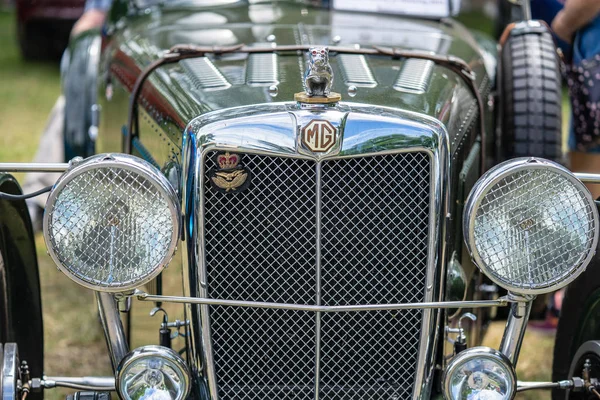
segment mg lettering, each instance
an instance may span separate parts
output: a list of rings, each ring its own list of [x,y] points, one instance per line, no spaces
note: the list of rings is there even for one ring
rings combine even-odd
[[[302,129],[302,141],[306,146],[309,149],[314,152],[325,152],[331,149],[335,143],[336,139],[336,129],[329,121],[323,120],[313,120]]]

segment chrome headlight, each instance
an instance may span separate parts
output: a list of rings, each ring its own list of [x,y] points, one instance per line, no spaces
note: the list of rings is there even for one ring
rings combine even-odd
[[[507,400],[512,399],[516,392],[516,374],[512,365],[506,357],[496,350],[486,347],[475,347],[459,353],[451,360],[443,374],[443,386],[445,398],[451,400]]]
[[[180,222],[180,212],[177,197],[171,185],[152,165],[136,157],[119,154],[105,154],[89,158],[77,164],[63,175],[55,185],[47,201],[43,222],[44,235],[48,251],[60,270],[79,284],[95,290],[118,292],[133,289],[148,282],[158,275],[171,259],[175,250],[179,236]]]
[[[560,165],[546,160],[531,158],[519,158],[499,164],[481,177],[472,190],[466,203],[463,225],[466,244],[477,266],[493,281],[502,287],[519,294],[537,294],[550,292],[569,284],[586,268],[595,251],[598,238],[598,212],[590,193],[574,175]]]
[[[187,398],[190,388],[190,373],[183,359],[174,351],[165,347],[151,345],[139,348],[127,355],[120,363],[116,372],[116,387],[121,399],[128,400],[142,399],[155,400],[181,400]]]

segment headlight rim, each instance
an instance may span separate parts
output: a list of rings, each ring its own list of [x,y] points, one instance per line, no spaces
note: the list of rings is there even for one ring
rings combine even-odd
[[[158,357],[163,358],[173,363],[179,367],[183,373],[185,388],[182,398],[186,399],[191,389],[191,375],[189,367],[179,354],[178,354],[172,349],[158,345],[145,345],[135,349],[126,355],[119,363],[115,370],[115,388],[120,397],[122,393],[121,379],[123,374],[134,362],[147,357]]]
[[[498,350],[485,346],[477,346],[462,351],[454,356],[448,363],[443,373],[442,377],[443,391],[446,397],[450,392],[450,379],[459,367],[464,365],[468,361],[464,361],[474,358],[487,358],[500,363],[509,373],[511,380],[511,392],[507,398],[511,399],[515,396],[517,388],[517,376],[515,368],[511,361],[502,353]]]
[[[560,164],[546,159],[534,157],[522,157],[504,161],[482,175],[474,185],[466,201],[463,216],[463,237],[469,253],[476,266],[495,284],[514,293],[524,295],[536,295],[549,293],[564,287],[576,279],[588,266],[596,251],[600,229],[598,210],[592,195],[583,183],[569,170]],[[499,279],[493,274],[488,272],[488,268],[482,260],[475,244],[473,228],[477,210],[481,204],[485,195],[500,181],[510,175],[525,169],[549,169],[559,174],[576,186],[584,193],[585,199],[592,211],[593,216],[594,232],[592,243],[586,254],[581,256],[576,267],[572,268],[570,274],[562,279],[556,278],[536,288],[523,288]]]
[[[142,159],[131,155],[119,153],[105,153],[78,160],[73,160],[68,170],[63,173],[54,184],[46,202],[43,217],[43,235],[47,251],[59,270],[76,283],[89,289],[100,292],[119,293],[125,293],[130,292],[154,279],[168,266],[174,255],[180,238],[181,226],[181,208],[178,195],[172,186],[156,167]],[[125,284],[114,287],[98,285],[82,279],[65,266],[56,252],[52,243],[50,228],[51,209],[54,205],[58,196],[66,186],[70,182],[78,176],[91,170],[102,168],[117,168],[134,172],[146,178],[166,199],[173,223],[173,229],[169,246],[165,257],[154,268],[150,274],[145,275],[143,279],[125,282]]]

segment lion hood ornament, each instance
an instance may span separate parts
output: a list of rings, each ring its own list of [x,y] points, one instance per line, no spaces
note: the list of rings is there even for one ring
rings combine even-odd
[[[304,84],[305,92],[296,93],[295,97],[296,101],[303,103],[331,103],[338,102],[342,97],[337,93],[331,92],[334,76],[332,68],[329,62],[329,51],[328,47],[311,47],[309,49],[307,66],[304,77]]]

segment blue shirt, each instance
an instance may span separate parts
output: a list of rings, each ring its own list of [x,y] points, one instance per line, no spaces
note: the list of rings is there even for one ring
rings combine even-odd
[[[85,9],[85,11],[93,10],[94,9],[96,10],[107,11],[109,10],[111,6],[112,0],[86,0]]]

